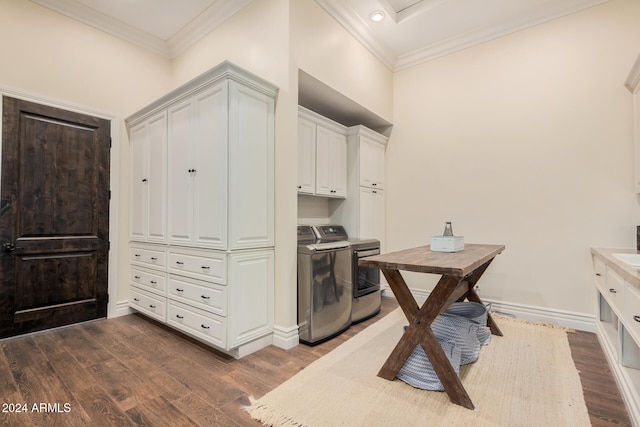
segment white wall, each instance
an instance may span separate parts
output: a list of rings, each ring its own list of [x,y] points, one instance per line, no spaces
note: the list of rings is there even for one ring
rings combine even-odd
[[[393,73],[378,60],[313,0],[292,0],[291,31],[292,57],[294,65],[379,116],[389,121],[393,119]]]
[[[506,244],[506,251],[498,256],[479,284],[484,298],[563,311],[593,314],[595,308],[590,252],[590,247],[635,247],[635,226],[640,224],[638,197],[633,193],[631,96],[622,85],[640,49],[640,2],[613,0],[608,3],[396,73],[394,87],[394,127],[387,153],[387,248],[394,250],[428,243],[430,235],[442,233],[445,221],[452,221],[455,234],[464,235],[466,243]],[[418,289],[430,289],[434,281],[413,275],[409,285]]]
[[[113,230],[120,246],[112,245],[112,252],[116,258],[117,277],[110,277],[113,286],[110,307],[115,301],[125,305],[128,298],[128,267],[128,246],[129,162],[128,137],[123,118],[169,90],[172,82],[170,65],[167,60],[124,41],[97,30],[26,0],[0,0],[0,86],[0,90],[11,96],[21,95],[37,101],[55,104],[64,108],[75,109],[113,119],[112,127],[117,133],[113,135],[112,168],[118,188],[112,188],[112,200],[120,209],[112,213],[110,223],[120,225]],[[114,272],[113,263],[109,268]]]

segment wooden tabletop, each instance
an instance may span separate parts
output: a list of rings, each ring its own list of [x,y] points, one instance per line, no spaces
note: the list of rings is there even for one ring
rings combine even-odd
[[[431,250],[429,245],[378,255],[361,258],[358,265],[369,267],[377,267],[390,270],[401,270],[446,275],[456,277],[465,277],[483,264],[499,254],[505,249],[505,245],[471,244],[465,244],[464,250],[457,252],[435,252]]]

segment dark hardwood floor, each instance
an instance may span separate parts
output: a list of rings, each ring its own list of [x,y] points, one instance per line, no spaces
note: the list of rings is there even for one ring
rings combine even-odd
[[[339,337],[314,347],[300,345],[288,351],[271,346],[239,360],[228,357],[140,315],[100,320],[64,328],[0,341],[0,403],[6,412],[0,412],[0,425],[7,426],[235,426],[259,426],[240,407],[249,404],[249,397],[259,398],[396,307],[397,303],[391,298],[383,298],[383,310],[377,317],[353,326]],[[616,385],[595,335],[590,333],[569,333],[569,340],[576,366],[580,372],[586,401],[593,426],[631,426]]]

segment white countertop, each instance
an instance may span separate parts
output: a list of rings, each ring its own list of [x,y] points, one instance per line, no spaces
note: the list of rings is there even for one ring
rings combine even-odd
[[[617,273],[622,276],[622,278],[632,286],[639,290],[640,290],[640,268],[633,268],[621,260],[613,256],[614,253],[640,254],[640,251],[635,249],[621,248],[592,248],[591,251],[593,256],[603,261],[608,266]]]

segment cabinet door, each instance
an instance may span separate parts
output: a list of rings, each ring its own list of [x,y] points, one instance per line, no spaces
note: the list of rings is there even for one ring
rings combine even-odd
[[[130,134],[131,164],[130,231],[130,238],[134,241],[146,241],[147,194],[148,180],[147,176],[148,160],[148,135],[146,122],[131,128]]]
[[[331,132],[330,171],[331,185],[334,198],[335,197],[347,197],[347,153],[346,136],[337,132]]]
[[[314,194],[315,190],[316,164],[316,125],[312,121],[302,118],[298,118],[298,193],[305,194]]]
[[[228,203],[230,224],[229,225],[229,249],[242,249],[274,246],[274,99],[233,81],[229,81],[229,168]]]
[[[385,145],[377,142],[373,142],[372,150],[373,152],[373,162],[372,160],[374,170],[373,175],[374,176],[373,187],[380,189],[384,189],[385,185],[384,183],[385,179]]]
[[[384,189],[384,145],[361,135],[359,145],[360,153],[359,163],[360,169],[360,186]]]
[[[381,244],[381,252],[385,236],[385,202],[384,191],[364,187],[360,187],[359,234],[359,238],[374,238],[380,240]]]
[[[346,197],[346,167],[347,157],[346,136],[317,124],[316,129],[316,194],[334,197]]]
[[[147,213],[148,217],[147,228],[148,241],[153,242],[162,243],[166,242],[167,234],[167,206],[166,204],[167,196],[167,118],[166,113],[162,112],[149,120],[148,124],[149,142],[148,187],[148,208]]]
[[[166,133],[166,114],[163,112],[133,127],[130,134],[131,154],[131,175],[132,179],[131,198],[130,238],[135,241],[164,243],[166,239],[167,212],[165,203],[167,191],[167,171],[166,160],[167,156]]]
[[[193,228],[193,244],[198,247],[222,249],[227,249],[227,186],[228,182],[227,175],[228,142],[227,131],[228,112],[227,111],[228,85],[224,82],[195,95],[194,102],[193,135],[194,140],[193,149],[192,174],[194,179],[193,198],[194,207]],[[250,151],[244,155],[251,155]]]
[[[169,224],[168,238],[170,243],[177,244],[191,244],[193,232],[193,186],[191,153],[193,144],[191,127],[193,112],[192,100],[188,100],[168,108],[168,138],[169,154],[168,165],[169,173],[168,220]]]

